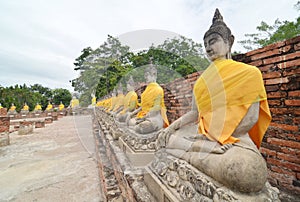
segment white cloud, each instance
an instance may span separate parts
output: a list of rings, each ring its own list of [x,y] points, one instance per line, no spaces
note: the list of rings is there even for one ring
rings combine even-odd
[[[71,89],[69,80],[76,77],[78,73],[73,70],[73,62],[81,53],[82,49],[89,46],[96,48],[106,40],[108,34],[115,36],[126,36],[125,33],[148,29],[164,30],[185,36],[201,43],[204,32],[209,28],[214,11],[217,6],[220,10],[225,21],[235,35],[236,41],[243,40],[244,34],[256,32],[255,28],[263,20],[272,25],[277,18],[281,20],[293,20],[298,16],[297,12],[292,6],[297,2],[293,0],[267,0],[263,1],[255,0],[250,1],[246,0],[217,0],[213,1],[205,0],[155,0],[151,1],[141,0],[84,0],[56,0],[48,1],[24,0],[0,1],[0,25],[1,29],[0,36],[0,85],[4,86],[26,83],[30,84],[39,83],[51,88],[63,87]],[[241,50],[240,46],[236,42],[232,50]]]

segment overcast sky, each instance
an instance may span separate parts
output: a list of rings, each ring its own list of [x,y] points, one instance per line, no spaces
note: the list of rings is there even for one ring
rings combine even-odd
[[[272,25],[276,19],[294,21],[299,14],[294,7],[296,0],[177,0],[56,0],[41,1],[36,0],[0,0],[0,85],[4,87],[23,83],[30,85],[37,83],[50,88],[66,88],[72,91],[69,80],[76,78],[79,73],[73,70],[73,62],[81,53],[82,49],[89,46],[95,49],[106,40],[108,34],[113,36],[122,38],[122,42],[127,43],[130,38],[132,42],[140,42],[137,46],[130,44],[132,49],[144,48],[141,41],[146,42],[162,37],[169,38],[176,34],[180,34],[197,42],[202,43],[203,36],[211,24],[215,8],[219,8],[225,22],[231,29],[237,41],[243,40],[246,33],[255,33],[257,27],[262,20]],[[233,50],[244,51],[241,46],[235,42]]]

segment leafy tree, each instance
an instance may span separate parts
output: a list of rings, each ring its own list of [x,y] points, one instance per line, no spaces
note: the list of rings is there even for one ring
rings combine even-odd
[[[244,34],[247,39],[237,42],[240,43],[248,51],[252,50],[280,41],[286,40],[294,37],[300,35],[300,17],[298,17],[295,22],[285,21],[281,21],[278,19],[276,19],[273,25],[270,25],[263,21],[262,21],[260,25],[255,28],[259,31],[259,33],[249,34]],[[295,6],[295,7],[299,12],[300,6],[300,2],[299,0]]]
[[[61,88],[58,88],[53,90],[53,104],[59,105],[61,101],[65,106],[68,106],[72,98],[72,96],[70,92],[69,91],[69,90]]]
[[[83,65],[84,62],[86,58],[90,55],[93,50],[92,51],[91,47],[86,47],[88,48],[85,48],[81,51],[82,53],[79,57],[75,59],[74,65],[77,66],[73,69],[75,70],[79,70],[84,68]]]

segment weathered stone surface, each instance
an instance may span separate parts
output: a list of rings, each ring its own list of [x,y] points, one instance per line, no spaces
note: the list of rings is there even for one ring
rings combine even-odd
[[[9,140],[10,136],[9,138],[9,132],[0,132],[0,147],[6,146],[10,144],[10,138]]]

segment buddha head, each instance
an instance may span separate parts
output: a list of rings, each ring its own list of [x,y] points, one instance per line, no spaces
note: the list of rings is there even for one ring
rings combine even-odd
[[[157,74],[157,70],[153,65],[151,62],[150,65],[145,69],[145,73],[144,75],[147,83],[149,83],[156,82]]]
[[[130,91],[134,91],[134,86],[135,84],[132,76],[131,75],[126,83],[127,91],[129,92]]]
[[[212,24],[207,32],[205,33],[204,38],[204,43],[205,47],[208,57],[211,61],[222,58],[227,59],[231,59],[231,48],[233,44],[234,40],[234,36],[231,33],[231,31],[224,22],[223,18],[218,9],[216,9],[212,22]]]

